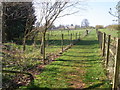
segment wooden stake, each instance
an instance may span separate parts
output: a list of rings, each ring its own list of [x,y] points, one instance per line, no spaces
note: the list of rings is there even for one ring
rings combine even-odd
[[[96,33],[98,36],[98,29],[96,29]]]
[[[106,35],[107,34],[103,33],[103,37],[102,48],[102,52],[103,50],[102,56],[105,56],[105,45],[106,39]]]
[[[106,68],[108,66],[109,56],[109,54],[110,42],[111,35],[108,35],[108,39],[107,43],[108,41],[107,45],[107,49],[106,62]]]
[[[76,34],[76,41],[77,39],[77,32]]]
[[[116,49],[117,47],[116,52],[115,65],[114,70],[113,83],[113,87],[112,85],[113,90],[117,90],[117,89],[119,82],[119,74],[120,60],[120,38],[117,38],[117,42],[116,47]]]
[[[80,38],[80,31],[79,33],[79,40]]]
[[[103,47],[102,45],[103,41],[103,34],[104,33],[100,32],[100,38],[101,46],[101,50]]]
[[[71,34],[71,46],[72,44],[72,32]]]
[[[62,53],[63,51],[63,43],[64,43],[63,39],[63,35],[62,33],[61,43]]]
[[[88,30],[86,30],[86,35],[88,35]]]

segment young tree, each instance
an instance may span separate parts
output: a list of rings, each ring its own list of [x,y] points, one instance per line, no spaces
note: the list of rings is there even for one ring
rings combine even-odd
[[[88,19],[83,19],[81,23],[81,27],[84,28],[90,27],[89,26],[89,24]]]
[[[96,25],[95,28],[98,29],[103,29],[105,27],[102,25]]]
[[[79,12],[79,8],[77,7],[81,2],[82,1],[78,0],[70,2],[62,0],[49,0],[48,1],[40,2],[36,2],[34,3],[36,8],[37,7],[39,6],[39,9],[37,9],[39,13],[39,25],[40,29],[39,27],[39,32],[42,32],[42,39],[41,46],[41,50],[40,50],[43,55],[43,60],[45,65],[45,38],[46,32],[57,18],[58,18],[69,15],[74,14],[78,12]],[[65,12],[65,11],[69,9],[75,8],[76,5],[77,8],[73,10],[75,11],[69,12],[71,13]]]

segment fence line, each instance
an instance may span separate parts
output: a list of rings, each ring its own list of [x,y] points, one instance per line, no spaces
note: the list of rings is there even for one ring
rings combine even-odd
[[[69,32],[67,36],[68,36],[69,40],[69,44],[66,46],[64,46],[65,40],[64,42],[65,38],[65,34],[61,33],[60,38],[61,36],[61,44],[60,48],[61,46],[61,51],[57,53],[58,55],[61,54],[68,49],[73,45],[76,43],[77,43],[77,41],[83,38],[88,35],[91,31],[92,30],[85,30],[81,35],[80,32],[76,33],[71,33]],[[47,45],[49,48],[50,43],[50,41],[49,43],[50,38],[51,35],[48,33],[47,37],[48,36],[50,36],[48,37],[47,38],[46,43],[47,41]],[[47,56],[46,54],[46,58],[50,57],[49,53]],[[48,62],[51,62],[51,60],[48,60]],[[53,34],[52,36],[54,36]],[[49,45],[48,46],[48,44],[49,44]]]
[[[70,48],[69,46],[71,46],[74,45],[76,43],[76,41],[78,41],[80,39],[80,36],[79,36],[79,38],[77,37],[78,35],[77,33],[75,34],[76,36],[75,36],[76,38],[73,40],[73,34],[72,34],[71,35],[69,34],[69,37],[71,40],[70,40],[70,43],[69,43],[70,45],[68,46],[68,47],[65,47],[64,49],[63,44],[64,44],[64,34],[61,34],[61,44],[62,46],[61,47],[62,47],[62,52],[63,52],[69,48]],[[34,84],[34,76],[32,74],[28,72],[24,72],[24,71],[12,71],[12,70],[2,70],[3,73],[9,73],[10,74],[11,73],[11,74],[16,74],[17,75],[17,74],[21,74],[21,75],[28,75],[30,79],[31,82],[30,82],[30,84]],[[47,44],[49,46],[50,43],[49,40],[50,40],[50,34],[49,33],[47,38]],[[86,33],[86,32],[83,32]],[[52,32],[51,35],[52,35]],[[79,34],[80,35],[80,34]],[[85,35],[86,36],[86,35]],[[48,61],[49,62],[49,61]],[[28,77],[27,78],[28,78]]]
[[[115,90],[120,89],[120,84],[119,77],[120,79],[120,74],[119,69],[120,71],[119,67],[120,69],[120,38],[114,37],[114,38],[110,35],[106,35],[105,31],[104,33],[103,33],[97,30],[96,30],[98,38],[99,43],[102,51],[102,56],[105,57],[105,66],[108,71],[109,76],[108,74],[109,79],[113,80],[112,81],[113,86],[112,84],[112,86],[113,90]]]

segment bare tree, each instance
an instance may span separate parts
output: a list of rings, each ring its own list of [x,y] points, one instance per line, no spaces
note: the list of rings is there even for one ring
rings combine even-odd
[[[111,8],[110,9],[109,13],[113,16],[116,17],[117,17],[118,20],[114,20],[114,21],[118,21],[119,25],[120,23],[120,0],[116,6],[116,12],[114,14]]]
[[[60,0],[56,0],[52,1],[54,0],[48,0],[50,1],[38,2],[33,3],[37,6],[34,7],[38,7],[39,5],[39,11],[38,9],[39,13],[39,27],[40,27],[38,31],[41,32],[42,32],[42,40],[41,45],[41,49],[40,51],[42,55],[43,53],[43,59],[45,65],[45,58],[46,60],[45,53],[45,40],[46,32],[57,18],[63,17],[69,15],[74,14],[80,11],[80,7],[77,7],[82,5],[80,5],[81,1],[80,0],[68,2],[69,1]],[[65,12],[65,11],[69,9],[71,9],[72,12],[67,12],[69,11]],[[73,12],[72,10],[73,8]]]
[[[111,7],[109,13],[113,16],[119,18],[120,18],[120,17],[117,13],[113,13]]]
[[[88,19],[83,19],[83,21],[81,23],[81,27],[83,28],[87,28],[89,25]]]

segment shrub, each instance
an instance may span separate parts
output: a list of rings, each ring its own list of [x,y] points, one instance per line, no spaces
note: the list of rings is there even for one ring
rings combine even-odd
[[[105,27],[102,25],[96,25],[96,27],[95,25],[96,29],[103,29]]]
[[[110,25],[106,27],[107,29],[114,30],[120,30],[120,25]]]

